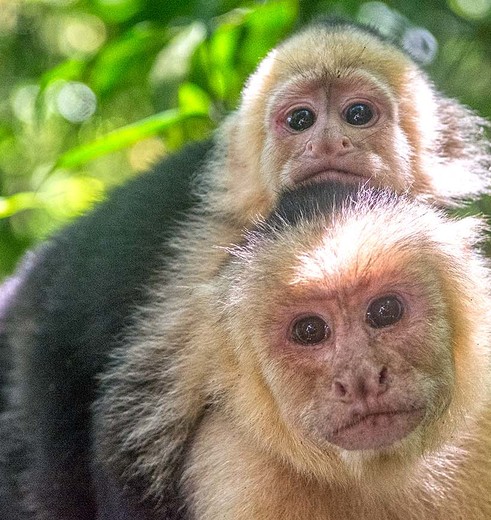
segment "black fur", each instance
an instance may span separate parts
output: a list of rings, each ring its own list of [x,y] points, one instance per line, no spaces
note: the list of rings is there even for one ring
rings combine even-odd
[[[0,451],[0,487],[0,519],[15,520],[27,517],[16,504],[18,473],[27,466],[28,506],[37,513],[28,517],[54,520],[129,519],[125,511],[109,516],[103,511],[96,514],[96,501],[90,466],[90,406],[94,398],[96,377],[101,371],[127,325],[131,323],[133,309],[146,301],[145,289],[167,252],[165,243],[172,235],[174,224],[196,202],[191,196],[190,184],[211,147],[210,141],[193,145],[158,165],[154,170],[115,190],[106,201],[65,229],[28,256],[16,275],[5,284],[0,299],[0,329],[1,353],[7,364],[15,363],[13,375],[15,382],[9,389],[10,408],[0,420],[0,437],[7,439]],[[18,421],[16,435],[12,435],[11,420]],[[102,475],[95,475],[98,480],[110,486]],[[22,446],[18,437],[21,429],[23,433]],[[134,518],[145,518],[139,510]],[[18,417],[18,408],[24,420]]]
[[[260,226],[265,228],[263,232],[267,233],[269,228],[272,232],[279,231],[286,227],[296,226],[301,222],[310,221],[324,215],[331,215],[342,206],[357,199],[359,192],[359,186],[352,184],[347,184],[337,181],[324,181],[307,183],[286,191],[280,195],[274,210],[266,220]]]

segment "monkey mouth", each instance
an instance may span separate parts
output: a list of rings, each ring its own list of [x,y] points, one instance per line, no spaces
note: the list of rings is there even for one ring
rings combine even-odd
[[[405,437],[415,429],[423,418],[424,414],[423,408],[416,408],[414,409],[407,409],[373,412],[357,415],[335,430],[329,436],[329,441],[338,446],[347,450],[356,450],[379,449],[384,448]]]
[[[349,170],[341,169],[329,168],[320,170],[299,172],[294,177],[295,184],[307,182],[321,182],[326,180],[352,184],[358,184],[366,182],[370,177],[369,175],[363,174]]]

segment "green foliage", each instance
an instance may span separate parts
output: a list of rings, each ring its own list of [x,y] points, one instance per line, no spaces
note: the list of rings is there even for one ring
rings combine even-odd
[[[144,170],[160,157],[180,147],[188,141],[205,138],[236,105],[245,79],[269,50],[297,26],[315,16],[333,14],[364,20],[369,12],[376,12],[377,23],[385,20],[387,32],[403,34],[409,26],[424,26],[437,38],[440,51],[430,70],[439,87],[479,110],[483,115],[491,116],[491,26],[489,13],[470,11],[464,0],[425,2],[363,2],[359,0],[272,0],[268,1],[216,0],[12,0],[0,3],[0,188],[0,277],[10,272],[25,249],[46,236],[68,220],[85,211],[111,187]],[[470,86],[468,77],[476,78]]]

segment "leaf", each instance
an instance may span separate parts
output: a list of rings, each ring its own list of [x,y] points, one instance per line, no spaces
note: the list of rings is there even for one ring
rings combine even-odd
[[[162,28],[149,23],[141,23],[133,28],[118,39],[105,47],[95,61],[91,74],[91,86],[97,94],[103,95],[123,85],[128,84],[130,79],[142,81],[147,73],[155,56],[167,39],[167,31]]]
[[[71,59],[63,62],[43,73],[39,82],[42,89],[45,89],[48,85],[57,80],[75,80],[80,78],[83,73],[86,66],[86,62],[81,60]]]
[[[44,202],[44,209],[49,213],[51,217],[58,221],[65,221],[83,213],[95,203],[103,198],[105,187],[103,182],[97,178],[80,175],[71,175],[66,172],[61,171],[59,174],[48,178],[46,182],[42,185],[42,190],[39,195]]]
[[[180,85],[178,93],[179,105],[182,111],[186,113],[208,113],[211,106],[211,100],[207,92],[194,83],[187,82]]]
[[[241,46],[240,60],[248,68],[255,68],[259,60],[263,58],[265,54],[290,32],[297,19],[299,7],[298,0],[282,0],[280,1],[266,3],[259,8],[251,11],[247,18],[246,22],[247,36]]]
[[[277,44],[291,29],[295,23],[298,10],[298,0],[282,0],[266,3],[254,9],[236,9],[222,16],[218,20],[219,24],[207,39],[199,45],[193,59],[190,80],[209,92],[214,101],[227,109],[235,107],[245,78],[255,69],[259,62],[273,46]]]
[[[10,217],[23,210],[41,207],[43,204],[35,192],[20,192],[7,197],[0,197],[0,219]]]
[[[140,140],[156,134],[192,118],[209,118],[208,114],[204,112],[190,112],[177,109],[170,109],[115,130],[103,137],[86,144],[73,148],[60,156],[54,168],[72,168],[77,167],[89,161],[129,146]]]
[[[112,23],[120,23],[130,19],[141,10],[143,4],[142,0],[94,0],[94,4],[101,17],[106,21]]]

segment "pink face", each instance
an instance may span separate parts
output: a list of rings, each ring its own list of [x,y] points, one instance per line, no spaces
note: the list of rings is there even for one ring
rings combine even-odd
[[[346,450],[359,450],[384,448],[407,436],[425,417],[433,389],[425,384],[425,370],[420,371],[428,360],[418,337],[422,331],[410,330],[422,326],[416,295],[398,289],[398,293],[392,288],[374,293],[368,293],[361,298],[349,303],[327,295],[318,299],[300,300],[280,312],[274,353],[291,377],[290,383],[294,388],[296,382],[301,390],[303,413],[292,417],[289,405],[283,410],[304,433],[321,441],[325,440]],[[297,377],[303,373],[304,381]]]
[[[390,186],[397,190],[404,190],[409,182],[409,148],[407,140],[399,126],[397,104],[390,90],[370,74],[358,70],[342,78],[315,79],[295,78],[283,84],[275,93],[269,107],[268,122],[270,130],[264,160],[267,165],[267,155],[272,154],[276,165],[281,165],[280,184],[293,185],[303,181],[329,178],[345,182],[364,183],[368,181],[375,185]]]
[[[268,350],[261,354],[268,367],[265,374],[283,420],[302,435],[321,447],[330,444],[346,450],[368,450],[388,448],[417,430],[420,424],[427,424],[438,419],[450,402],[454,380],[453,358],[445,300],[439,291],[440,282],[430,268],[419,270],[420,259],[415,259],[414,264],[391,265],[392,258],[371,259],[367,267],[354,274],[340,266],[332,275],[318,266],[308,266],[308,257],[304,257],[296,275],[279,288],[273,286],[263,288],[268,295],[268,306],[257,313],[260,317],[261,344]],[[326,257],[333,258],[334,252],[326,251]]]

